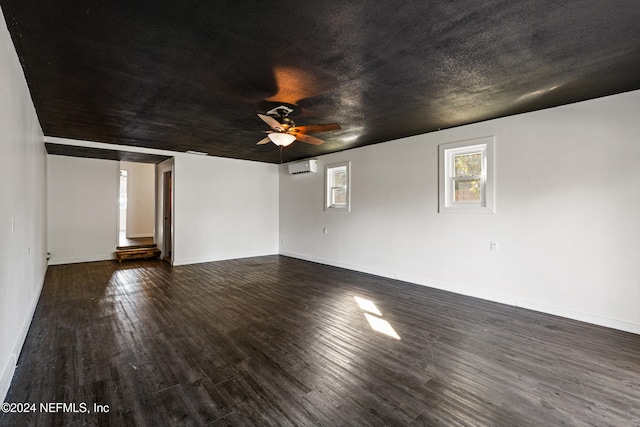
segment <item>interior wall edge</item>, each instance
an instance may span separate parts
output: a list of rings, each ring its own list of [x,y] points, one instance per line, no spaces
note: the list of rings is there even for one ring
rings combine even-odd
[[[128,151],[137,153],[173,156],[178,152],[166,150],[156,149],[126,145],[115,144],[111,143],[92,141],[72,139],[69,138],[55,137],[44,135],[44,143],[48,143],[84,147],[111,150],[117,150]]]

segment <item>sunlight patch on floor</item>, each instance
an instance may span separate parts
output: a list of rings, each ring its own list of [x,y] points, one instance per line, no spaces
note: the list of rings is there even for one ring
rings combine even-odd
[[[383,319],[380,311],[376,305],[370,300],[354,296],[355,301],[362,310],[365,311],[364,315],[373,330],[394,338],[400,340],[400,337],[389,322]]]
[[[364,313],[364,314],[373,330],[377,331],[394,338],[400,340],[400,337],[389,323],[388,321],[372,315],[368,313]]]
[[[360,308],[365,311],[374,314],[378,316],[382,316],[381,312],[379,310],[376,305],[372,301],[358,297],[359,296],[354,296],[355,299]]]

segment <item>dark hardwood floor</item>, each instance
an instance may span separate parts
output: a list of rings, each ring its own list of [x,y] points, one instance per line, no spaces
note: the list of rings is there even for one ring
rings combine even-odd
[[[392,426],[396,425],[445,426],[483,426],[640,425],[640,336],[400,282],[280,256],[271,256],[176,267],[161,261],[100,262],[49,267],[42,295],[6,401],[37,403],[36,412],[0,414],[0,425],[101,425],[154,426],[177,425]],[[398,333],[400,340],[372,330],[354,296],[374,302],[384,320]],[[86,404],[91,413],[43,412],[40,403]],[[108,405],[108,413],[94,413],[94,404]]]

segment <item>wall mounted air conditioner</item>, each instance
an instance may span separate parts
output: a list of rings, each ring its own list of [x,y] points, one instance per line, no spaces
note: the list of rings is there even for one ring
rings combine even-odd
[[[306,160],[300,162],[292,163],[288,164],[288,168],[289,174],[294,175],[298,174],[311,173],[317,173],[317,160]]]

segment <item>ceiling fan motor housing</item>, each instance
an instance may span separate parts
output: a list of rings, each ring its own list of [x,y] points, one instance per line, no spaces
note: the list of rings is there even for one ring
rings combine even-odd
[[[288,117],[281,117],[280,120],[281,125],[286,129],[292,128],[295,127],[295,122],[291,119]]]
[[[294,109],[284,105],[280,105],[268,111],[267,112],[266,114],[274,116],[277,116],[281,118],[287,117],[288,115],[294,111]]]

